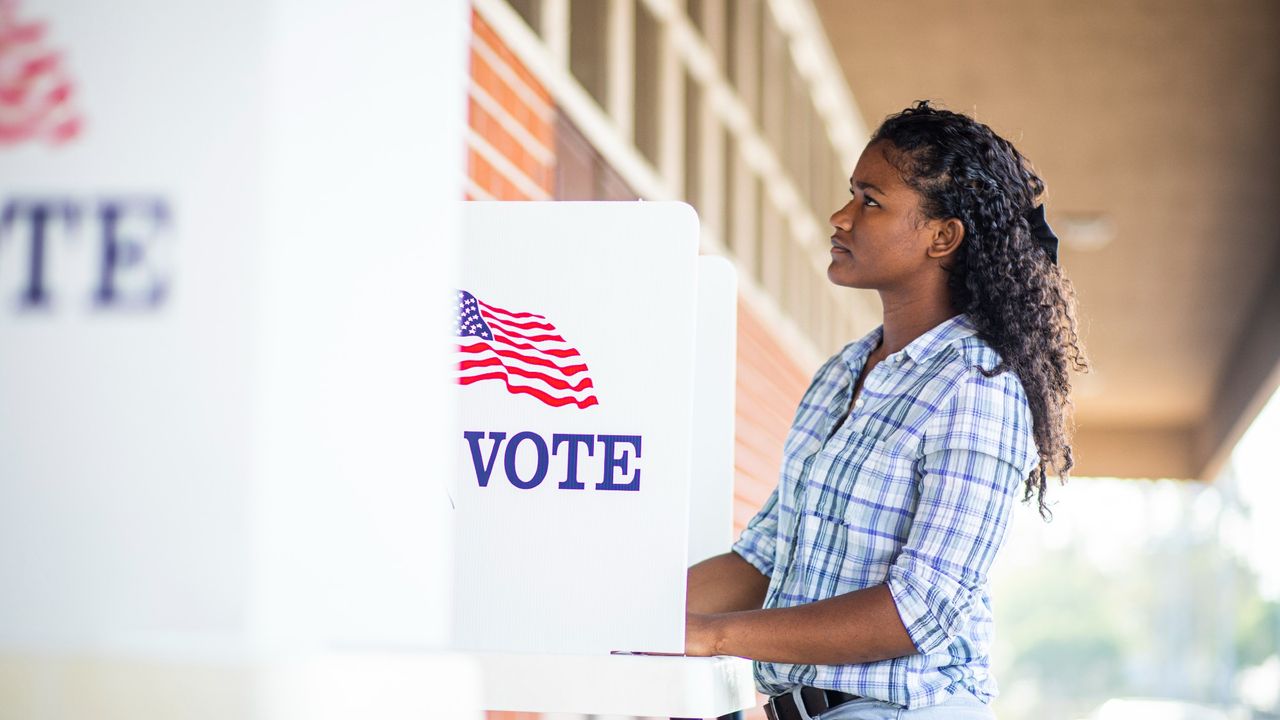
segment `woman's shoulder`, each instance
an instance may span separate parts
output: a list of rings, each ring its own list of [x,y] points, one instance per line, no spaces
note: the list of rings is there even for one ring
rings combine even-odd
[[[925,450],[957,442],[969,443],[990,453],[1010,458],[1015,464],[1029,466],[1036,456],[1032,414],[1027,393],[1019,375],[1012,367],[1007,366],[992,374],[1002,363],[1001,354],[981,337],[974,335],[963,339],[954,344],[939,364],[937,380],[945,386],[935,404],[936,410],[924,435]]]
[[[939,375],[945,375],[955,382],[973,382],[983,386],[993,386],[1009,390],[1021,395],[1025,399],[1025,393],[1021,382],[1016,372],[1009,366],[1001,367],[1003,355],[983,337],[975,331],[955,338],[940,355],[939,362],[934,364],[934,368]],[[992,374],[999,367],[1000,373]]]

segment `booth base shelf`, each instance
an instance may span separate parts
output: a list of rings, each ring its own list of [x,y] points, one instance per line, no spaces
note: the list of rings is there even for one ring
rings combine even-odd
[[[751,660],[735,657],[698,657],[627,655],[550,655],[482,653],[475,655],[481,673],[483,706],[490,710],[701,718],[713,718],[749,708],[756,702]]]
[[[36,720],[65,720],[69,718],[255,718],[259,720],[347,720],[373,718],[380,720],[483,720],[481,680],[475,661],[469,656],[448,653],[348,652],[272,656],[245,654],[210,657],[191,647],[187,657],[173,653],[161,656],[59,651],[37,652],[0,648],[0,717]]]

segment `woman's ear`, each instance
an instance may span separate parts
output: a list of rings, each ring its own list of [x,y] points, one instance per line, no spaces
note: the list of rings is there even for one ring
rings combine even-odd
[[[934,258],[943,258],[955,252],[964,238],[965,232],[963,224],[958,218],[949,218],[933,221],[933,235],[928,251],[928,256]]]

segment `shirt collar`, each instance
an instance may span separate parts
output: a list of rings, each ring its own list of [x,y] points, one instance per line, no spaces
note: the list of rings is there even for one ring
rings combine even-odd
[[[917,363],[922,363],[957,341],[977,334],[976,327],[971,317],[966,313],[960,313],[946,320],[917,337],[899,352]],[[880,342],[883,331],[883,323],[866,335],[846,347],[842,353],[843,360],[853,371],[860,372],[867,357]]]

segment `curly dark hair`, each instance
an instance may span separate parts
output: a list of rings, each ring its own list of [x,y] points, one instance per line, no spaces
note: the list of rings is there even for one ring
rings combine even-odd
[[[1029,402],[1040,462],[1025,480],[1024,503],[1036,498],[1042,518],[1052,517],[1045,500],[1048,474],[1056,472],[1064,484],[1074,463],[1069,437],[1072,405],[1069,371],[1088,372],[1090,368],[1077,332],[1076,297],[1073,286],[1043,248],[1032,237],[1024,214],[1035,207],[1046,186],[1020,152],[1008,141],[969,116],[934,107],[926,99],[887,118],[873,134],[870,142],[887,141],[886,157],[922,199],[921,208],[927,219],[957,218],[966,231],[946,270],[953,306],[972,317],[979,333],[1001,356],[1001,363],[991,370],[979,368],[988,378],[1013,369],[1023,384]]]

